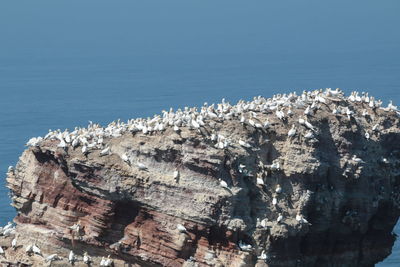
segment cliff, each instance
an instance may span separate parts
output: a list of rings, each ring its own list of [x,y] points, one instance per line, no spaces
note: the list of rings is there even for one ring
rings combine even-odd
[[[0,244],[5,251],[3,262],[20,262],[44,267],[46,255],[57,253],[61,260],[50,262],[53,266],[68,266],[68,256],[71,249],[76,255],[75,266],[87,266],[82,261],[83,252],[87,252],[97,267],[102,257],[109,255],[115,266],[372,266],[389,255],[395,239],[392,230],[400,214],[400,145],[399,114],[393,105],[383,109],[380,102],[365,94],[352,93],[351,97],[345,97],[341,92],[327,89],[300,94],[278,95],[268,99],[259,97],[249,102],[241,101],[235,105],[224,102],[220,104],[167,112],[153,118],[132,120],[125,123],[118,121],[104,127],[92,123],[86,128],[77,128],[73,131],[52,131],[44,138],[31,139],[15,168],[8,172],[7,182],[12,194],[12,202],[18,213],[15,218],[18,247],[14,250],[10,247],[12,236],[2,238]],[[27,244],[37,244],[43,256],[25,253]]]

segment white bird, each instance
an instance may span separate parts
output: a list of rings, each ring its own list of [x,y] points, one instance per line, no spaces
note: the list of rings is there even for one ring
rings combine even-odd
[[[255,122],[253,120],[249,119],[248,122],[251,126],[255,127]]]
[[[83,154],[87,154],[88,150],[88,147],[85,145],[84,144],[81,150]]]
[[[309,129],[313,131],[314,131],[314,129],[313,125],[306,120],[305,121],[305,126]]]
[[[272,200],[272,203],[274,206],[277,205],[277,198],[274,196]]]
[[[41,251],[39,247],[35,244],[33,244],[32,249],[33,253],[38,254],[36,255],[41,255]]]
[[[310,139],[314,138],[314,134],[310,131],[308,131],[304,136],[305,138]]]
[[[277,108],[276,115],[280,120],[284,119],[285,115],[284,112],[278,109]]]
[[[228,185],[224,180],[220,179],[219,178],[220,186],[224,188],[228,188]]]
[[[192,120],[191,123],[193,127],[197,129],[201,127],[200,126],[199,124],[196,120]]]
[[[4,251],[2,247],[0,245],[0,254],[4,254]]]
[[[87,252],[84,252],[83,258],[83,262],[86,264],[90,264],[92,261],[91,257],[89,256]]]
[[[261,254],[260,255],[259,257],[258,255],[258,259],[262,260],[266,260],[267,258],[267,254],[266,256],[265,250],[262,250]]]
[[[108,147],[104,149],[100,152],[100,156],[103,156],[111,154],[110,153],[110,147]]]
[[[177,132],[180,130],[178,126],[176,125],[174,125],[173,129],[176,133]]]
[[[74,263],[76,259],[74,252],[71,250],[69,254],[68,260],[70,263]]]
[[[14,167],[13,166],[9,166],[8,169],[8,173],[14,172]]]
[[[121,159],[125,162],[129,164],[130,163],[129,156],[128,157],[127,153],[125,153],[121,155]]]
[[[387,109],[396,111],[397,110],[397,106],[393,105],[392,99],[391,101],[390,99]]]
[[[252,248],[253,247],[249,244],[247,244],[240,240],[239,242],[239,246],[241,250],[251,250]]]
[[[60,143],[56,146],[60,148],[64,148],[68,146],[67,145],[65,141],[63,140],[65,139],[61,139]]]
[[[241,146],[246,148],[250,148],[252,146],[250,144],[240,139],[238,142]]]
[[[8,222],[6,226],[3,227],[3,231],[9,229],[13,228],[13,223],[12,222]]]
[[[297,213],[296,216],[296,221],[300,222],[302,219],[302,217],[300,213]]]
[[[176,226],[179,232],[183,233],[187,231],[187,229],[181,224],[177,224],[177,226]]]
[[[279,223],[282,221],[283,217],[283,216],[280,212],[279,214],[276,221]]]
[[[278,183],[275,190],[276,193],[280,194],[282,192],[282,188]]]
[[[262,178],[260,177],[255,178],[257,179],[257,185],[264,185],[264,182]]]
[[[293,137],[296,133],[296,129],[294,125],[292,125],[292,127],[288,132],[288,137]]]
[[[311,112],[311,110],[310,105],[308,105],[304,112],[305,115],[309,115]]]
[[[29,254],[30,253],[32,252],[32,244],[31,244],[27,246],[25,250],[25,252]]]
[[[106,266],[107,267],[112,266],[113,262],[111,258],[110,260],[110,255],[108,255],[108,257],[104,260],[103,265],[100,266]]]
[[[370,134],[367,132],[365,132],[365,138],[368,139],[370,138]]]
[[[11,243],[11,248],[12,246],[13,250],[15,250],[17,246],[17,237],[14,237],[14,238]]]
[[[139,169],[140,170],[147,170],[147,168],[143,163],[139,162],[137,162],[137,166]]]
[[[178,170],[175,170],[173,174],[173,177],[175,181],[178,181],[180,175]]]
[[[359,158],[355,155],[353,155],[352,160],[353,161],[357,163],[364,163],[364,161],[360,158]]]
[[[52,254],[48,256],[47,256],[45,261],[47,262],[51,262],[59,259],[58,255],[56,254]]]
[[[266,218],[262,220],[261,219],[260,225],[265,228],[266,226],[267,228],[267,224],[268,220]]]

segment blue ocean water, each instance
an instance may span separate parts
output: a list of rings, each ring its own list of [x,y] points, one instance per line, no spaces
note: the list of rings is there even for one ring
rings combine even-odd
[[[354,90],[367,91],[385,101],[392,99],[400,106],[400,15],[400,1],[336,1],[332,3],[317,1],[283,1],[272,3],[265,1],[244,2],[236,1],[118,1],[17,1],[0,3],[0,174],[0,223],[5,225],[16,213],[11,206],[4,180],[7,167],[16,163],[28,139],[33,136],[45,135],[48,129],[71,129],[77,126],[86,126],[89,120],[104,124],[119,118],[125,120],[135,117],[150,116],[164,109],[213,103],[225,98],[231,102],[259,95],[268,96],[279,93],[338,86],[348,92]],[[400,242],[396,242],[392,255],[378,266],[400,266]],[[399,223],[394,231],[400,235]]]

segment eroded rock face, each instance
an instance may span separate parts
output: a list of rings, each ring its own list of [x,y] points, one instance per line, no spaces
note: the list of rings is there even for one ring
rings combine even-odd
[[[198,127],[181,127],[177,132],[171,127],[153,133],[125,132],[121,136],[104,138],[104,142],[110,149],[110,154],[100,156],[100,150],[91,150],[88,154],[81,153],[81,147],[58,147],[60,141],[47,139],[25,151],[13,172],[9,172],[7,179],[18,214],[15,219],[20,243],[36,242],[45,255],[56,253],[65,259],[53,262],[53,266],[64,266],[71,248],[80,258],[86,250],[97,264],[103,256],[111,255],[116,267],[128,263],[139,266],[371,266],[388,256],[395,239],[392,230],[400,214],[400,183],[399,162],[400,148],[399,117],[396,111],[369,107],[366,103],[349,100],[340,96],[324,95],[325,103],[320,102],[307,117],[303,114],[309,103],[316,102],[312,96],[301,105],[290,99],[277,107],[286,114],[282,120],[277,117],[276,109],[246,110],[229,118],[205,119],[206,125]],[[41,257],[25,255],[23,247],[16,250],[6,249],[6,256],[12,262],[20,261],[40,266],[44,263]],[[355,114],[331,114],[335,106],[349,107]],[[222,135],[229,142],[221,149],[212,134]],[[316,129],[312,132],[299,118],[306,119]],[[68,228],[75,224],[81,225],[78,233]],[[287,136],[293,124],[296,130],[294,137]],[[177,224],[182,224],[187,231],[178,231]],[[228,188],[221,186],[219,178],[227,183]],[[278,184],[283,188],[281,193],[275,192]],[[249,124],[250,119],[263,127]],[[306,133],[312,133],[313,138],[305,138]],[[296,220],[297,214],[307,221]],[[370,115],[361,115],[365,109]],[[247,119],[243,122],[239,121],[242,116]],[[283,220],[277,222],[280,213]],[[7,238],[3,246],[9,246]]]

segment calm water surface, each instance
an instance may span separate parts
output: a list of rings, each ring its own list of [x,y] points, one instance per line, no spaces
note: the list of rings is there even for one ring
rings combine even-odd
[[[0,167],[1,178],[0,197],[0,223],[4,224],[16,215],[4,186],[4,178],[8,165],[15,165],[29,137],[46,134],[48,129],[72,129],[76,126],[86,126],[89,120],[104,124],[119,118],[125,120],[135,117],[150,116],[164,109],[213,103],[225,98],[232,103],[240,99],[250,99],[256,95],[271,96],[276,93],[338,86],[348,92],[354,90],[367,91],[385,101],[392,99],[400,106],[400,35],[398,29],[400,22],[400,5],[398,1],[338,1],[328,4],[317,1],[291,1],[273,4],[258,0],[251,4],[232,1],[189,3],[185,1],[147,1],[139,4],[128,1],[87,1],[83,3],[71,1],[22,1],[18,3],[0,3]],[[378,266],[400,266],[400,244],[397,242],[390,257]],[[399,224],[394,231],[400,235]]]

